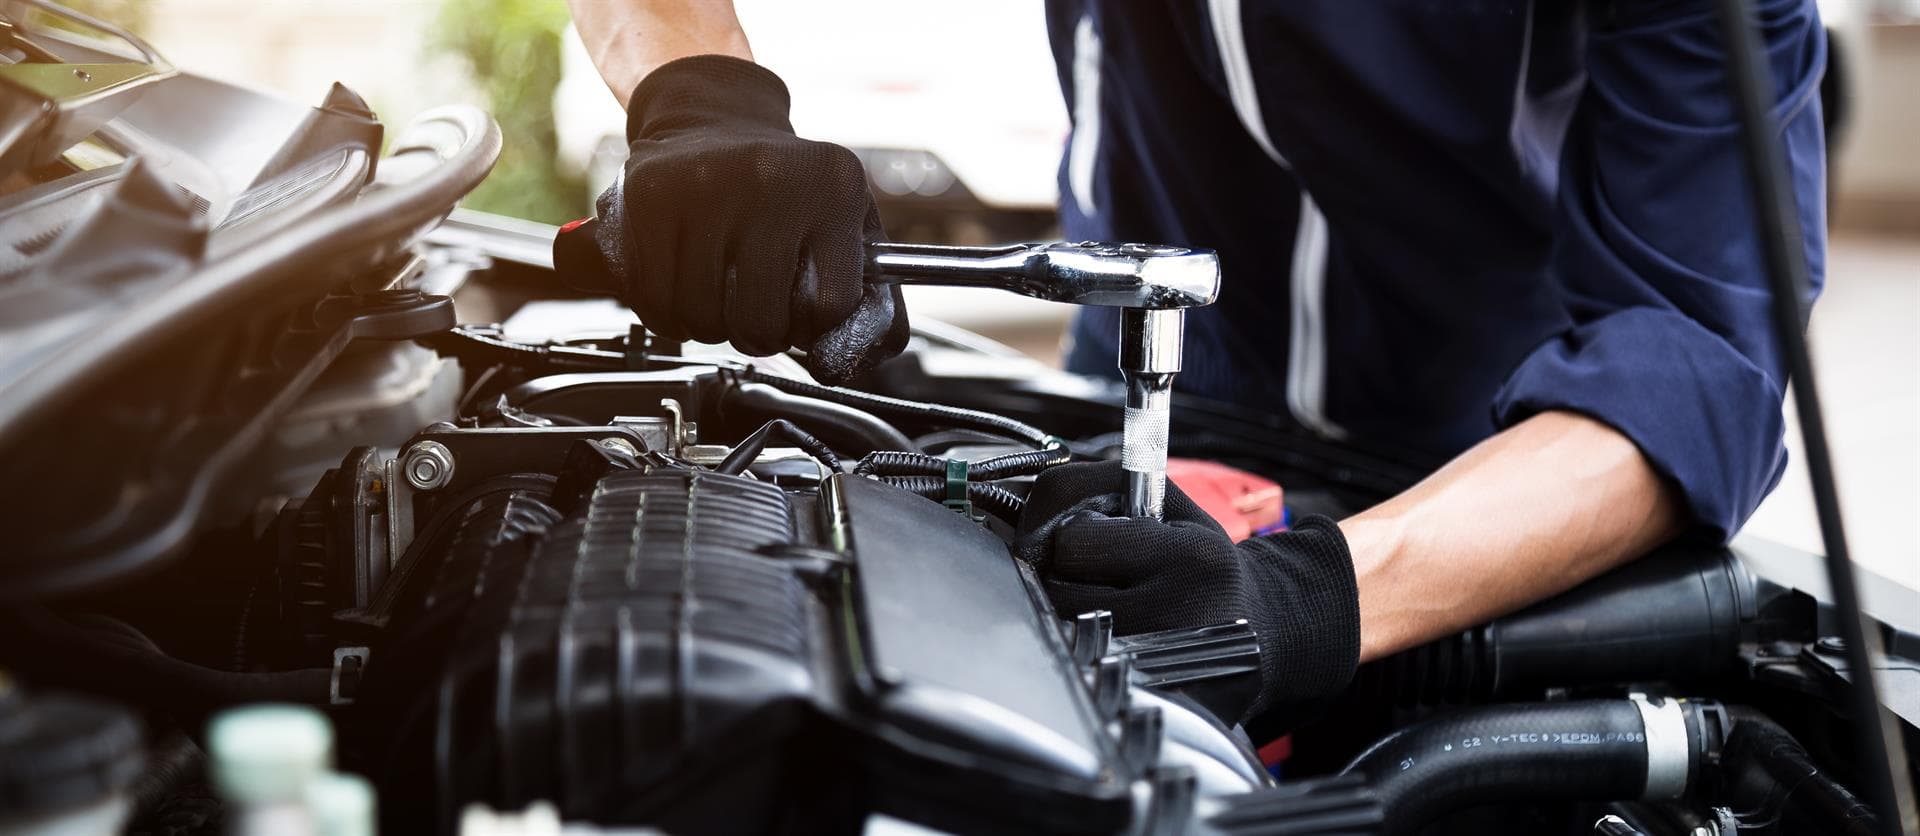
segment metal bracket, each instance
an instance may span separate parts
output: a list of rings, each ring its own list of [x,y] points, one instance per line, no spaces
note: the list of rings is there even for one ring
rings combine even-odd
[[[334,650],[329,689],[330,705],[343,706],[353,704],[360,677],[370,656],[370,648],[363,646],[338,647]]]
[[[676,451],[697,442],[698,438],[696,423],[685,420],[683,406],[677,399],[663,397],[660,401],[661,408],[668,414],[672,431],[673,449]]]
[[[391,569],[396,566],[410,545],[415,532],[413,516],[414,505],[413,498],[414,490],[401,473],[402,464],[400,457],[385,460],[383,484],[386,506],[385,512],[387,555],[386,565]]]

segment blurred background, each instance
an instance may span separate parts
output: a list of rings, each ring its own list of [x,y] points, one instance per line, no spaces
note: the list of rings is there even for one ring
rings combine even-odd
[[[1054,172],[1066,127],[1038,0],[973,0],[958,14],[953,3],[911,0],[739,0],[736,4],[760,61],[783,75],[794,93],[794,125],[804,135],[853,147],[865,159],[891,235],[902,240],[979,242],[1047,237],[1056,194]],[[317,103],[331,82],[341,81],[364,96],[390,125],[437,104],[470,101],[495,113],[507,137],[505,154],[490,180],[467,203],[472,208],[555,224],[584,214],[624,157],[623,116],[571,32],[564,0],[67,0],[74,5],[136,29],[178,65],[205,75]],[[1833,149],[1832,244],[1826,293],[1815,310],[1811,332],[1854,552],[1871,569],[1920,589],[1920,91],[1920,0],[1824,0],[1821,10],[1834,31],[1845,124]],[[1053,360],[1068,310],[1046,303],[937,290],[909,306],[984,333],[1043,359]],[[1748,534],[1821,550],[1795,430],[1788,441],[1796,463],[1747,529]]]

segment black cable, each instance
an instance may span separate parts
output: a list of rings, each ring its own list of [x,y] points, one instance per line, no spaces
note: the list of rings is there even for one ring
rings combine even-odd
[[[1066,463],[1071,459],[1071,452],[1062,444],[1039,450],[1006,454],[968,463],[968,477],[969,481],[984,482],[1036,474],[1049,467]],[[899,451],[877,451],[862,458],[856,466],[854,473],[886,477],[915,476],[945,477],[948,459],[928,454]]]
[[[884,477],[907,476],[932,476],[945,474],[946,458],[923,453],[885,450],[874,452],[862,457],[856,465],[854,473],[858,475],[870,475]],[[975,477],[970,464],[968,476],[970,480]]]
[[[250,667],[251,657],[250,641],[252,629],[252,615],[261,592],[261,587],[266,580],[257,576],[249,585],[235,619],[234,636],[230,651],[228,670],[239,672],[247,671]]]
[[[123,632],[95,631],[63,621],[47,611],[31,607],[18,607],[0,611],[0,661],[43,684],[76,690],[128,703],[161,708],[183,717],[202,718],[218,709],[237,704],[269,701],[326,705],[330,700],[331,668],[320,668],[256,673],[230,672],[205,667],[161,653],[156,646],[131,641]]]
[[[961,445],[1005,445],[1011,441],[1005,437],[970,429],[946,429],[934,431],[912,439],[917,450],[938,450]]]
[[[1012,525],[1017,525],[1024,506],[1024,499],[996,485],[972,482],[967,483],[967,498],[972,504]],[[947,500],[948,484],[944,478],[925,476],[895,476],[891,477],[879,477],[879,481],[935,501]]]
[[[783,417],[809,428],[829,444],[844,452],[860,454],[878,450],[919,450],[915,443],[892,425],[869,412],[849,405],[791,393],[761,383],[736,383],[725,390],[720,399],[723,417],[737,407],[768,418]]]
[[[786,392],[842,404],[865,410],[885,418],[917,420],[1011,437],[1037,449],[1045,449],[1058,443],[1052,436],[1028,424],[992,413],[905,400],[848,389],[827,387],[762,372],[752,367],[738,373],[739,379],[769,385]]]
[[[769,440],[775,436],[781,437],[798,447],[820,462],[832,473],[841,472],[841,463],[836,455],[826,444],[793,423],[784,419],[774,419],[766,423],[742,440],[714,470],[721,474],[736,475],[746,470],[766,447]]]
[[[492,364],[473,377],[473,381],[464,392],[456,404],[455,415],[459,416],[468,415],[474,402],[485,388],[506,366],[499,364]]]
[[[204,780],[207,756],[188,735],[177,728],[170,728],[159,734],[149,747],[145,769],[130,788],[128,794],[133,799],[132,832],[140,832],[139,823],[150,819],[195,783]]]
[[[1595,823],[1593,832],[1598,836],[1649,836],[1645,832],[1635,828],[1617,816],[1609,815],[1603,817]]]
[[[614,352],[564,346],[534,345],[515,342],[471,326],[458,326],[451,330],[420,337],[416,342],[443,355],[474,361],[477,365],[506,364],[534,370],[558,373],[629,370],[625,355]]]
[[[1819,833],[1840,836],[1873,836],[1882,831],[1879,817],[1825,770],[1820,768],[1802,745],[1772,718],[1749,707],[1729,707],[1728,714],[1735,723],[1720,752],[1712,804],[1730,809],[1740,823],[1755,830],[1784,833]]]
[[[1877,629],[1862,610],[1841,518],[1831,459],[1809,349],[1803,331],[1807,312],[1800,301],[1808,297],[1811,283],[1778,121],[1773,117],[1773,76],[1761,58],[1762,51],[1752,0],[1716,0],[1726,48],[1729,78],[1740,122],[1742,143],[1755,202],[1755,224],[1761,240],[1771,292],[1774,325],[1794,388],[1806,462],[1824,546],[1829,584],[1845,649],[1851,684],[1846,690],[1859,763],[1863,764],[1866,796],[1882,816],[1882,832],[1895,836],[1920,830],[1906,773],[1906,761],[1899,733],[1879,703],[1874,662],[1881,654]]]

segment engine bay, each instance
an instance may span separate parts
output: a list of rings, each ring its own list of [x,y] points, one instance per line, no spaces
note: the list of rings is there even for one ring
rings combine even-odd
[[[913,476],[859,477],[886,457],[869,456],[848,474],[827,445],[776,412],[803,419],[881,399],[836,392],[839,402],[792,392],[827,391],[746,369],[684,368],[539,378],[500,397],[497,426],[431,425],[388,460],[357,449],[306,499],[274,520],[281,551],[280,601],[299,603],[300,654],[317,666],[339,658],[341,641],[359,642],[369,655],[351,698],[357,712],[407,720],[379,730],[370,758],[411,795],[444,797],[439,830],[469,801],[511,808],[546,799],[571,820],[654,823],[673,832],[768,832],[799,815],[811,828],[858,830],[847,810],[873,810],[997,831],[1031,825],[1038,810],[1062,828],[1112,833],[1133,817],[1129,784],[1183,763],[1212,795],[1249,791],[1264,782],[1260,764],[1212,717],[1237,714],[1258,657],[1244,625],[1114,640],[1110,620],[1061,633],[1026,569],[984,525],[914,492]],[[732,445],[710,441],[729,422],[761,423]],[[377,532],[410,515],[415,522],[403,548]],[[872,415],[828,435],[838,440],[885,424]],[[720,798],[670,789],[709,780],[726,789]],[[425,807],[401,831],[429,830]],[[815,786],[822,772],[846,779],[840,787]],[[1004,798],[1016,806],[979,808],[980,797]],[[960,624],[980,628],[965,642],[952,632]],[[957,409],[928,417],[971,418]],[[930,411],[902,401],[899,413]]]
[[[794,360],[664,340],[555,270],[549,228],[455,210],[500,152],[497,128],[468,107],[431,112],[384,144],[381,123],[344,87],[307,109],[167,68],[141,76],[146,91],[87,132],[120,149],[119,162],[57,175],[0,197],[0,234],[20,258],[0,278],[0,445],[9,467],[0,507],[10,538],[0,576],[0,828],[42,826],[88,810],[130,833],[331,832],[303,818],[263,828],[233,773],[296,762],[365,779],[365,817],[387,833],[661,832],[665,833],[1872,833],[1845,733],[1846,665],[1819,589],[1763,571],[1812,557],[1681,543],[1532,608],[1364,667],[1345,696],[1310,715],[1241,717],[1259,689],[1259,649],[1246,622],[1126,635],[1106,612],[1056,612],[1010,544],[1029,484],[1046,467],[1118,457],[1123,386],[1055,371],[974,334],[921,319],[908,352],[845,389],[814,384]],[[1240,409],[1180,395],[1171,430],[1172,454],[1284,486],[1288,512],[1350,513],[1404,488],[1437,462],[1341,445]],[[1912,746],[1920,707],[1920,633],[1887,623],[1886,703]],[[306,707],[255,732],[274,741],[319,718],[324,743],[244,752],[217,732],[225,713],[263,704]],[[86,43],[46,35],[41,46],[70,62],[99,58]]]

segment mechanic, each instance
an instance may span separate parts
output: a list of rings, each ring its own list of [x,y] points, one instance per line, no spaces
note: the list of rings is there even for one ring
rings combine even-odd
[[[1340,522],[1307,516],[1286,532],[1236,544],[1175,490],[1164,522],[1114,516],[1122,478],[1114,463],[1059,466],[1040,476],[1024,514],[1022,546],[1063,613],[1109,608],[1123,633],[1248,619],[1262,635],[1263,707],[1297,704],[1338,693],[1357,664],[1460,630],[1569,588],[1678,536],[1728,539],[1783,473],[1783,359],[1770,338],[1766,285],[1715,19],[1705,0],[1636,0],[1352,3],[1340,0],[1051,0],[1048,24],[1074,128],[1060,172],[1065,237],[1214,247],[1226,270],[1223,304],[1190,312],[1183,389],[1287,416],[1327,437],[1452,460],[1403,494]],[[907,314],[897,294],[862,284],[862,245],[882,234],[859,161],[847,149],[794,136],[784,83],[757,64],[727,0],[570,0],[579,31],[630,120],[624,200],[627,301],[653,330],[763,353],[803,347],[819,377],[842,381],[903,348]],[[1824,155],[1818,88],[1827,56],[1814,0],[1760,2],[1808,259],[1817,283],[1824,266]],[[1111,375],[1116,354],[1114,309],[1084,309],[1072,333],[1071,370]]]

